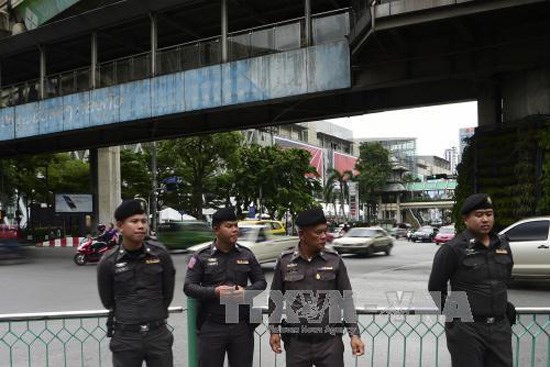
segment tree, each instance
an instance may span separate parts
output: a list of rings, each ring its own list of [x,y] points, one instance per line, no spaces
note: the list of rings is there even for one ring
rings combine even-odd
[[[344,221],[346,220],[345,211],[345,204],[347,203],[349,196],[349,187],[348,182],[353,179],[353,171],[348,170],[341,172],[332,168],[327,171],[328,175],[325,187],[329,186],[333,188],[338,187],[339,198],[341,209],[342,216]]]
[[[181,176],[185,185],[173,192],[167,194],[165,202],[175,201],[179,210],[183,209],[199,219],[203,217],[202,211],[204,204],[205,194],[216,193],[215,185],[217,181],[216,177],[226,172],[228,165],[232,164],[239,159],[239,153],[243,139],[242,134],[235,132],[188,137],[158,142],[158,149],[159,182],[169,175]]]
[[[233,176],[235,180],[234,196],[237,203],[238,211],[242,207],[246,207],[251,203],[259,202],[259,211],[268,213],[271,217],[279,219],[288,211],[292,215],[305,208],[311,206],[315,202],[313,193],[320,191],[320,186],[315,169],[309,165],[311,157],[309,152],[299,149],[283,149],[277,146],[264,147],[257,145],[252,145],[241,148],[240,164]]]
[[[152,173],[150,168],[151,156],[148,150],[145,150],[144,153],[134,152],[127,149],[121,149],[120,154],[121,178],[121,194],[123,199],[131,199],[137,196],[147,198],[152,189]]]
[[[367,221],[371,222],[372,217],[376,211],[377,199],[380,193],[383,189],[388,179],[391,175],[391,163],[389,157],[389,153],[380,143],[376,142],[373,143],[368,142],[360,144],[360,154],[354,169],[360,173],[355,177],[359,185],[359,193],[361,201],[367,204],[368,210]]]

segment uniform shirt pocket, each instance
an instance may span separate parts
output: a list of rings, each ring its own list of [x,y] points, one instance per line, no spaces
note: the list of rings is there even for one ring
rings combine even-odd
[[[296,282],[304,279],[304,277],[305,277],[303,273],[298,271],[287,271],[284,276],[284,281],[287,282]]]

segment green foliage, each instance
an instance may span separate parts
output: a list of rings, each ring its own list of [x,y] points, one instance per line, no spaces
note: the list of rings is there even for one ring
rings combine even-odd
[[[360,146],[360,154],[354,169],[359,172],[355,179],[359,184],[359,192],[360,200],[368,205],[368,221],[370,222],[372,216],[376,210],[376,202],[388,179],[391,175],[392,169],[391,163],[389,157],[389,153],[380,143],[362,143]]]
[[[329,169],[327,172],[328,175],[326,180],[324,196],[330,198],[330,196],[338,196],[341,208],[340,211],[342,213],[344,222],[346,220],[345,215],[345,205],[348,201],[349,195],[349,187],[348,183],[353,179],[353,172],[348,170],[340,173],[337,169]]]
[[[486,192],[492,197],[494,204],[497,224],[495,229],[500,229],[522,218],[537,215],[548,215],[550,211],[550,181],[546,173],[550,173],[550,124],[545,121],[527,119],[511,125],[491,131],[477,131],[470,141],[468,146],[463,154],[461,164],[457,167],[458,173],[458,183],[455,193],[456,203],[453,209],[453,216],[458,230],[465,228],[459,210],[465,198],[476,192]]]
[[[241,165],[234,174],[235,184],[234,194],[238,207],[246,207],[252,202],[256,202],[259,198],[261,208],[268,212],[272,217],[279,219],[288,211],[293,214],[314,204],[314,192],[320,192],[321,188],[314,168],[309,165],[310,157],[309,152],[299,149],[283,149],[277,146],[264,147],[257,145],[251,145],[241,148]]]
[[[152,173],[150,168],[151,162],[151,155],[148,149],[143,153],[136,152],[126,149],[121,149],[120,154],[121,180],[121,191],[122,199],[131,199],[137,196],[147,198],[152,189]]]
[[[180,210],[183,209],[193,216],[202,219],[203,198],[204,194],[216,193],[217,185],[220,181],[219,176],[225,174],[229,167],[237,164],[243,139],[242,134],[235,132],[188,137],[158,142],[158,156],[159,182],[164,178],[171,176],[181,176],[185,184],[173,192],[167,193],[163,196],[164,203]]]

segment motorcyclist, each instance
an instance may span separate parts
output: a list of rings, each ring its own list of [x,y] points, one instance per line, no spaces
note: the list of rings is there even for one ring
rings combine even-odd
[[[94,242],[92,243],[91,248],[96,251],[97,251],[103,247],[108,245],[110,238],[109,232],[106,230],[106,226],[104,224],[100,223],[97,227],[97,235],[93,238]]]

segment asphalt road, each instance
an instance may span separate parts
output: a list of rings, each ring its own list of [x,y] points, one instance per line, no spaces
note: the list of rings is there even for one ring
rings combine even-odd
[[[96,276],[96,264],[91,264],[80,267],[75,265],[72,260],[75,248],[31,248],[29,260],[20,264],[0,264],[0,300],[0,314],[44,312],[53,311],[77,311],[102,309],[97,293]],[[344,256],[355,294],[356,306],[380,307],[401,306],[430,307],[434,305],[426,292],[428,278],[433,257],[438,247],[434,244],[409,243],[405,241],[397,241],[391,256],[377,255],[367,258],[352,256]],[[512,302],[521,307],[548,307],[550,303],[550,283],[546,282],[518,283],[508,292]],[[177,282],[173,306],[186,306],[186,300],[182,290],[187,258],[186,254],[173,254],[173,259],[177,269]],[[176,331],[176,338],[179,348],[176,358],[176,365],[184,367],[186,338],[185,327],[179,326]],[[273,275],[273,264],[267,264],[263,266],[269,285]],[[386,358],[383,356],[369,355],[369,363],[359,365],[374,365],[374,358]],[[177,315],[177,323],[181,325],[185,323],[185,315]],[[270,353],[265,341],[260,348],[264,353]],[[260,296],[258,305],[264,305],[267,297]],[[262,366],[273,365],[271,358],[268,364],[263,362]]]
[[[75,248],[30,248],[31,255],[27,262],[20,264],[0,265],[0,292],[1,296],[0,313],[16,313],[102,309],[97,293],[96,276],[96,264],[91,264],[81,267],[75,265],[72,260]],[[345,261],[354,291],[357,306],[389,306],[399,292],[406,293],[400,298],[404,301],[410,300],[409,306],[428,307],[433,306],[426,292],[427,285],[432,259],[438,247],[434,244],[420,243],[409,243],[405,241],[397,241],[391,256],[380,254],[367,258],[344,255]],[[550,303],[550,282],[524,283],[513,283],[508,296],[518,307],[548,307]],[[187,258],[186,254],[173,254],[173,259],[177,269],[177,281],[173,306],[185,305],[186,300],[182,290]],[[269,285],[273,275],[273,264],[267,264],[263,266]]]

